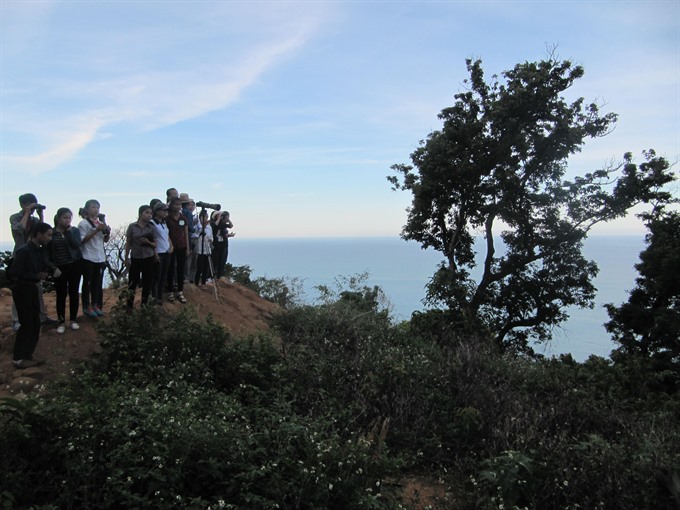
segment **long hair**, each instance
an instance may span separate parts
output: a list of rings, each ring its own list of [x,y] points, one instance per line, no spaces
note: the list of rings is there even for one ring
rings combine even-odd
[[[73,216],[72,212],[69,208],[63,207],[57,210],[54,217],[54,224],[55,226],[60,222],[58,221],[60,217],[67,213]]]
[[[84,207],[79,209],[79,214],[82,218],[86,218],[88,215],[87,210],[91,205],[96,204],[97,206],[101,206],[98,200],[94,199],[89,199],[91,200],[86,201]]]
[[[142,214],[145,210],[150,209],[151,209],[153,213],[153,210],[150,205],[144,204],[145,205],[141,205],[138,210],[138,217],[141,217]]]

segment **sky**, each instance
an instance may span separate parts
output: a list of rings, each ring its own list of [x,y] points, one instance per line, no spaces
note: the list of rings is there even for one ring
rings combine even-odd
[[[604,103],[604,111],[619,113],[618,125],[609,136],[587,142],[582,152],[570,160],[568,175],[579,175],[618,160],[629,150],[642,162],[642,151],[651,148],[674,163],[680,158],[680,2],[674,1],[336,1],[64,1],[0,0],[0,213],[5,219],[18,210],[18,195],[32,191],[45,206],[47,222],[60,206],[77,211],[88,199],[97,198],[112,227],[135,221],[139,206],[175,187],[195,200],[219,204],[230,213],[237,235],[244,238],[302,237],[399,236],[411,195],[393,191],[386,179],[393,164],[410,162],[409,155],[430,132],[442,126],[436,115],[465,88],[465,58],[481,58],[488,78],[520,63],[544,59],[551,51],[584,67],[585,75],[568,93]],[[596,228],[596,234],[644,233],[634,216]],[[0,242],[12,241],[8,220],[0,221]]]

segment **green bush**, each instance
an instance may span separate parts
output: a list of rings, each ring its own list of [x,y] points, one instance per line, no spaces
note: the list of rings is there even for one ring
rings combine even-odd
[[[652,361],[628,357],[617,362],[596,357],[579,364],[569,356],[553,359],[536,359],[501,352],[481,330],[447,328],[447,316],[427,313],[410,322],[395,324],[383,306],[379,289],[362,287],[359,278],[338,291],[323,289],[321,303],[282,310],[272,321],[276,337],[264,334],[234,339],[214,319],[197,317],[189,307],[176,317],[167,317],[155,307],[143,307],[128,315],[123,308],[115,310],[99,331],[103,353],[37,398],[19,402],[9,398],[0,407],[1,508],[270,508],[399,508],[399,476],[417,474],[444,481],[457,492],[455,508],[610,509],[675,508],[680,497],[680,398],[672,375],[657,371]]]
[[[59,508],[360,508],[390,506],[380,489],[390,464],[384,455],[377,455],[376,441],[359,434],[347,434],[344,425],[329,415],[299,415],[290,407],[294,396],[284,391],[289,385],[280,378],[282,357],[269,338],[232,339],[215,321],[198,319],[189,311],[164,321],[152,306],[129,315],[115,310],[109,323],[100,329],[103,353],[92,366],[84,366],[51,390],[49,396],[18,408],[7,406],[0,414],[0,431],[3,435],[0,468],[11,475],[3,478],[3,500],[16,507],[52,504]]]
[[[275,278],[267,277],[258,277],[253,280],[251,277],[252,273],[252,269],[248,265],[238,266],[234,266],[228,263],[225,267],[225,275],[233,281],[258,293],[262,298],[275,303],[284,308],[290,308],[301,304],[304,298],[304,294],[302,280],[297,277],[279,277]]]

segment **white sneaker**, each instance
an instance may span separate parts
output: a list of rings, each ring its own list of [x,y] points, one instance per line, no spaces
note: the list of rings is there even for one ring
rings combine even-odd
[[[56,330],[58,334],[62,334],[64,333],[66,328],[64,323],[60,323]]]
[[[80,329],[80,327],[77,322],[71,322],[70,327],[70,328],[75,331]]]

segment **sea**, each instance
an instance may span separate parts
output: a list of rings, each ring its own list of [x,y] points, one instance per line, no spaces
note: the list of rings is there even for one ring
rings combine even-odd
[[[320,296],[317,286],[325,286],[335,290],[342,287],[344,280],[361,275],[367,276],[361,285],[380,286],[386,298],[386,305],[395,321],[408,320],[413,312],[426,309],[423,300],[426,294],[425,287],[442,258],[437,251],[421,249],[417,243],[404,241],[396,237],[309,238],[253,239],[234,237],[230,241],[228,262],[236,266],[248,266],[252,269],[251,277],[283,278],[298,283],[302,302],[315,303]],[[591,355],[607,357],[615,346],[603,325],[609,319],[603,304],[608,303],[619,304],[627,300],[627,293],[634,286],[636,274],[634,267],[640,252],[645,248],[643,235],[627,236],[590,236],[584,244],[584,255],[598,264],[600,271],[594,283],[598,291],[593,309],[568,308],[570,319],[553,331],[553,339],[548,343],[533,346],[536,351],[547,356],[569,353],[578,361],[584,361]],[[11,243],[0,243],[0,251],[11,250]]]
[[[300,281],[306,301],[312,303],[320,296],[315,287],[322,285],[333,289],[345,279],[365,273],[369,275],[364,284],[368,286],[378,285],[387,297],[388,306],[395,321],[408,320],[413,312],[426,309],[423,300],[426,294],[425,287],[443,257],[435,250],[423,250],[417,243],[404,241],[398,237],[267,239],[240,239],[236,237],[230,240],[229,262],[236,266],[248,265],[252,270],[252,278],[262,276],[270,278],[296,278]],[[640,235],[631,236],[591,236],[585,242],[583,252],[585,257],[596,262],[600,270],[594,284],[598,290],[593,309],[568,308],[569,320],[553,330],[553,338],[550,342],[532,346],[537,352],[549,357],[569,353],[578,361],[584,361],[591,355],[607,357],[616,346],[603,326],[609,319],[603,304],[608,303],[619,304],[626,301],[628,291],[633,288],[637,274],[634,268],[644,247],[644,237]]]

